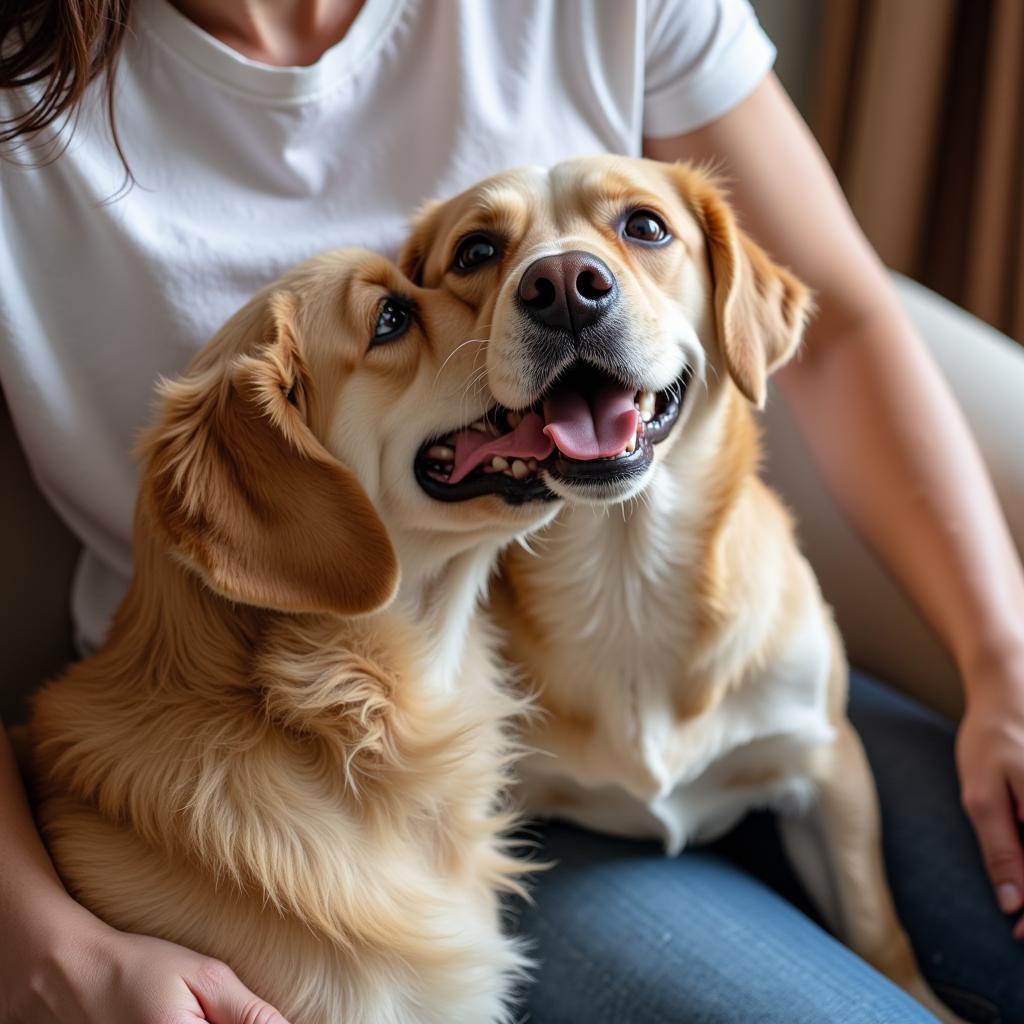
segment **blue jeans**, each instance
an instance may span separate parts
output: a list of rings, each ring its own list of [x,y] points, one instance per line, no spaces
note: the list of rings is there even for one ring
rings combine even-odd
[[[540,857],[558,864],[535,878],[534,903],[512,908],[513,927],[527,939],[541,966],[522,996],[523,1018],[537,1024],[818,1024],[897,1024],[934,1021],[933,1017],[829,935],[820,925],[785,860],[770,814],[751,815],[725,839],[669,860],[655,844],[600,836],[557,822],[539,827]],[[886,859],[896,903],[925,974],[939,995],[967,1020],[989,1024],[1024,1024],[1024,949],[1011,938],[1011,922],[996,907],[970,827],[960,808],[953,756],[953,729],[945,719],[853,672],[849,714],[865,745],[880,790]]]

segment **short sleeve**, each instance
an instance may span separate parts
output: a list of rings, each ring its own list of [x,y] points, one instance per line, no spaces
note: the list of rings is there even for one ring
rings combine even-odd
[[[668,137],[692,131],[720,117],[752,92],[773,66],[777,51],[758,22],[748,0],[647,0],[643,134],[652,137]]]

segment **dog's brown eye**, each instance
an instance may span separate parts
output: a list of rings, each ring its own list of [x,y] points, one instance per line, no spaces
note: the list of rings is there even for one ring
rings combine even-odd
[[[665,241],[670,237],[667,229],[663,222],[658,216],[647,210],[634,211],[626,220],[623,229],[626,236],[635,240],[648,243],[656,243]]]
[[[457,249],[453,263],[455,269],[465,272],[472,270],[494,259],[498,254],[498,247],[492,239],[482,234],[473,234],[462,240]]]
[[[379,313],[374,332],[373,345],[380,344],[394,340],[404,334],[411,322],[412,318],[410,309],[398,300],[391,298],[386,298],[380,304]]]

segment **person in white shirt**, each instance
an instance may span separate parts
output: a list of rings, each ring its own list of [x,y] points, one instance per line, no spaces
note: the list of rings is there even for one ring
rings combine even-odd
[[[34,0],[0,12],[0,377],[22,445],[41,488],[84,545],[71,599],[78,646],[84,653],[98,646],[130,574],[130,528],[136,478],[130,447],[147,417],[156,376],[176,373],[235,308],[285,268],[322,249],[356,243],[394,255],[416,206],[506,167],[606,150],[665,159],[717,159],[727,167],[745,224],[763,245],[815,287],[820,307],[803,359],[780,374],[780,385],[840,503],[920,605],[958,660],[968,692],[968,712],[958,736],[961,782],[1001,907],[1009,914],[1024,909],[1024,863],[1010,793],[1024,805],[1024,577],[982,466],[952,401],[897,305],[880,265],[860,234],[814,142],[770,72],[775,52],[744,0],[237,0]],[[279,1019],[228,972],[197,955],[154,939],[112,933],[64,894],[33,829],[9,757],[0,778],[0,927],[23,938],[0,965],[0,1019],[16,1021],[261,1021]],[[521,918],[544,952],[544,969],[527,998],[533,1021],[570,1019],[558,999],[572,999],[576,1020],[656,1020],[655,1010],[632,1018],[605,990],[655,992],[650,981],[603,966],[601,948],[572,960],[548,935],[580,947],[571,919],[605,912],[568,867],[541,882],[542,900]],[[915,1008],[762,886],[745,879],[741,915],[762,934],[810,944],[813,979],[793,978],[788,990],[821,1011],[815,980],[847,993],[833,1020],[912,1020]],[[695,916],[699,902],[689,890],[650,912],[672,930],[663,953],[635,943],[651,964],[714,949],[728,985],[716,987],[679,968],[647,1006],[718,1004],[702,1020],[729,1020],[761,998],[741,955],[749,936],[716,946]],[[619,854],[594,837],[555,828],[550,839],[567,865]],[[648,859],[639,889],[668,870],[679,885],[701,858],[661,866]],[[584,929],[592,934],[622,933],[618,919]],[[723,909],[731,873],[717,860]],[[783,1018],[804,1020],[796,1001]]]

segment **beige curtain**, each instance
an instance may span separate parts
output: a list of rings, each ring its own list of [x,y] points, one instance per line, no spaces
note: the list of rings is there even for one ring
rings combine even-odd
[[[887,264],[927,284],[1024,343],[1024,0],[826,0],[814,127],[864,229]]]

